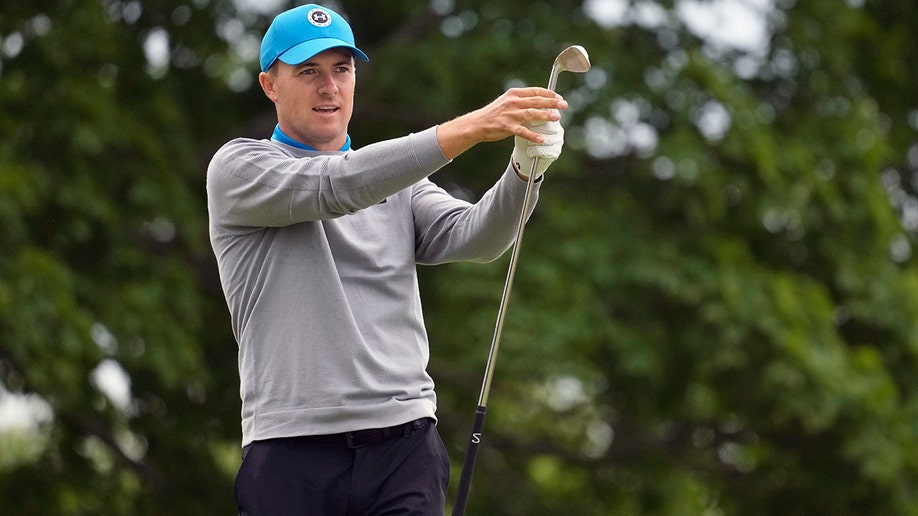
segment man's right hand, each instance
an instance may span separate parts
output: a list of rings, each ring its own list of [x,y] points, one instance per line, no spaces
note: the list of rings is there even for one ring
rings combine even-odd
[[[478,143],[496,141],[512,136],[518,137],[539,144],[545,144],[545,137],[531,128],[542,122],[556,122],[560,120],[559,110],[567,109],[568,103],[558,94],[548,89],[539,87],[510,89],[486,106],[439,125],[437,129],[437,136],[442,151],[447,158],[453,159]]]

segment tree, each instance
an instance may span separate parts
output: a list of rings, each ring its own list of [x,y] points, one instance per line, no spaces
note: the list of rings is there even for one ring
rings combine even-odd
[[[544,84],[553,57],[569,43],[587,47],[595,69],[585,76],[561,76],[558,89],[569,101],[566,149],[548,175],[522,251],[470,501],[470,514],[913,514],[912,494],[918,486],[915,361],[918,350],[918,279],[911,251],[916,226],[914,182],[918,101],[913,84],[918,7],[905,0],[730,2],[525,1],[383,2],[340,1],[372,62],[360,66],[352,138],[356,146],[422,129],[486,102],[511,85]],[[0,385],[13,394],[39,396],[51,414],[32,436],[0,431],[0,496],[13,514],[232,513],[232,481],[240,457],[235,346],[207,238],[202,172],[215,148],[233,136],[267,137],[274,123],[272,110],[254,82],[258,42],[272,15],[227,0],[195,3],[63,0],[6,7],[0,22],[0,358]],[[431,371],[438,383],[440,428],[458,475],[506,269],[506,258],[489,265],[456,264],[421,270],[432,351]],[[473,199],[487,187],[510,154],[509,141],[477,147],[434,176],[435,181]],[[758,45],[730,41],[730,26],[703,26],[730,6],[764,21]],[[131,384],[128,401],[104,394],[103,371],[124,371]]]

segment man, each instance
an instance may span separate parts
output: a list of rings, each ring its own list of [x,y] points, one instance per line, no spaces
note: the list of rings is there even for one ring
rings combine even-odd
[[[563,98],[544,88],[511,89],[485,107],[418,133],[352,150],[347,130],[352,113],[356,76],[355,61],[369,60],[355,45],[351,28],[339,14],[317,5],[306,5],[278,14],[262,40],[259,81],[266,96],[275,104],[278,122],[271,140],[234,139],[218,150],[208,168],[207,183],[210,235],[239,350],[242,407],[243,461],[236,480],[236,502],[242,515],[443,514],[449,471],[448,456],[436,430],[434,383],[426,371],[429,353],[416,276],[416,265],[462,260],[488,261],[498,258],[512,244],[533,155],[540,156],[539,177],[560,154],[563,136],[558,110],[568,107]],[[453,198],[427,178],[473,145],[515,136],[511,162],[493,187],[475,205]]]

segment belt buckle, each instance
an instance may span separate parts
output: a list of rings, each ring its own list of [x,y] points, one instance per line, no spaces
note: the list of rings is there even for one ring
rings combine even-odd
[[[357,449],[363,447],[369,446],[369,443],[355,443],[354,436],[355,432],[345,432],[345,438],[346,444],[349,449]]]
[[[347,446],[351,449],[356,449],[369,446],[384,439],[384,430],[376,429],[369,429],[366,430],[346,432],[344,435]]]

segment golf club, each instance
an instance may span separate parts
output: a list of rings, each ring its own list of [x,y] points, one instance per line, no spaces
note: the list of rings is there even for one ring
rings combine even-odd
[[[472,475],[482,435],[482,431],[494,368],[508,303],[518,261],[527,215],[529,209],[539,157],[534,157],[529,175],[516,237],[512,250],[509,267],[499,307],[496,324],[479,399],[476,409],[469,443],[464,460],[457,492],[457,499],[452,512],[453,516],[464,516],[471,485]],[[567,48],[558,54],[554,61],[549,78],[548,89],[555,91],[558,75],[564,71],[584,73],[590,70],[591,66],[587,52],[582,46],[576,45]]]

